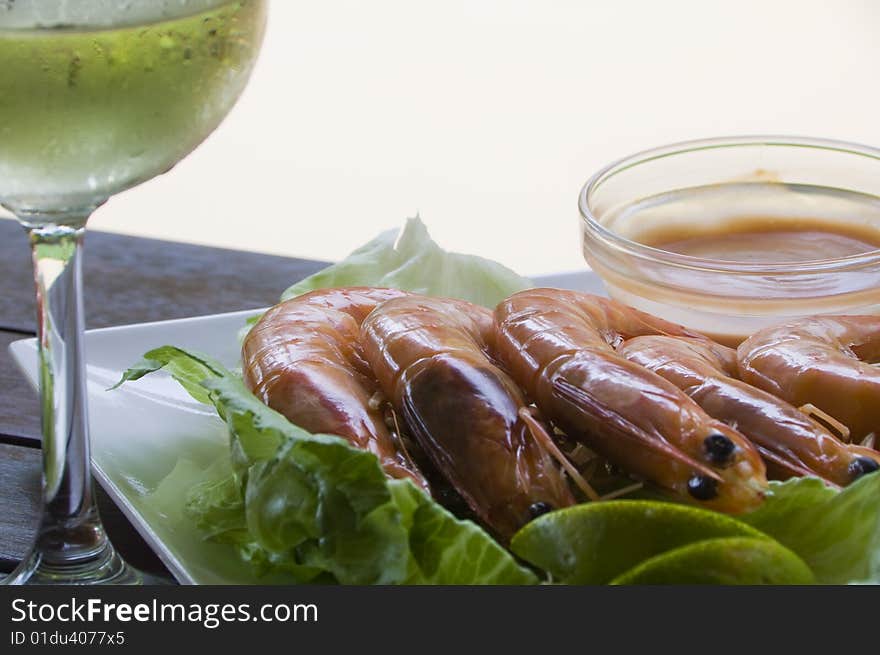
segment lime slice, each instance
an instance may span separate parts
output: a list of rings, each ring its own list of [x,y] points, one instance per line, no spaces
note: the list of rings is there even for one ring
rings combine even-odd
[[[549,573],[554,581],[570,584],[604,584],[649,558],[694,542],[721,537],[747,537],[755,539],[770,539],[756,529],[728,516],[707,510],[659,501],[622,500],[587,503],[545,514],[522,528],[511,540],[511,549],[516,555]]]
[[[645,561],[614,579],[610,584],[666,585],[670,584],[763,585],[795,585],[815,583],[815,578],[807,565],[794,553],[777,542],[767,539],[739,538],[722,538],[697,542],[656,556]]]

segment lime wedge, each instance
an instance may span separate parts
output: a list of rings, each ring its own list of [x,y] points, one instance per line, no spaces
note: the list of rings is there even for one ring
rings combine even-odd
[[[694,542],[723,537],[748,537],[754,539],[769,539],[766,535],[734,518],[704,509],[657,501],[623,500],[587,503],[549,513],[527,524],[513,537],[510,548],[516,555],[549,573],[553,581],[571,584],[604,584],[649,558]]]
[[[795,585],[815,583],[815,578],[807,565],[794,553],[777,542],[767,539],[739,538],[722,538],[697,542],[656,556],[645,561],[614,579],[610,584],[647,585],[688,584],[693,585],[711,584],[720,585]]]

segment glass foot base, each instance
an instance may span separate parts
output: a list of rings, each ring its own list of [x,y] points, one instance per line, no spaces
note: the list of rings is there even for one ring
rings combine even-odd
[[[143,573],[127,564],[109,544],[106,548],[96,556],[85,561],[68,562],[59,564],[45,561],[39,552],[33,552],[10,574],[0,582],[4,585],[102,585],[106,584],[121,585],[167,584],[167,581]]]

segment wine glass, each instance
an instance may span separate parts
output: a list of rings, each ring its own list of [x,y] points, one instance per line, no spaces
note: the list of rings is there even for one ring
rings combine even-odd
[[[81,247],[87,218],[112,195],[169,170],[209,135],[227,114],[245,86],[259,50],[265,26],[266,0],[0,0],[0,204],[12,211],[29,234],[36,280],[43,451],[43,510],[33,549],[4,583],[78,584],[143,582],[143,576],[120,558],[107,538],[97,512],[91,479],[83,342]]]

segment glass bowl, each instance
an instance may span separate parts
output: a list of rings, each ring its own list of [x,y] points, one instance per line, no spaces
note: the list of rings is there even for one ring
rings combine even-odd
[[[754,136],[691,141],[642,152],[605,166],[586,183],[579,196],[583,252],[587,262],[602,279],[610,296],[634,307],[710,335],[723,343],[735,345],[759,328],[788,318],[819,314],[880,314],[880,248],[837,257],[831,242],[817,241],[815,256],[786,262],[784,253],[746,258],[702,257],[647,245],[660,233],[684,238],[721,232],[747,218],[755,230],[778,231],[816,223],[836,232],[865,235],[872,243],[880,244],[880,150],[850,143],[802,137]]]

